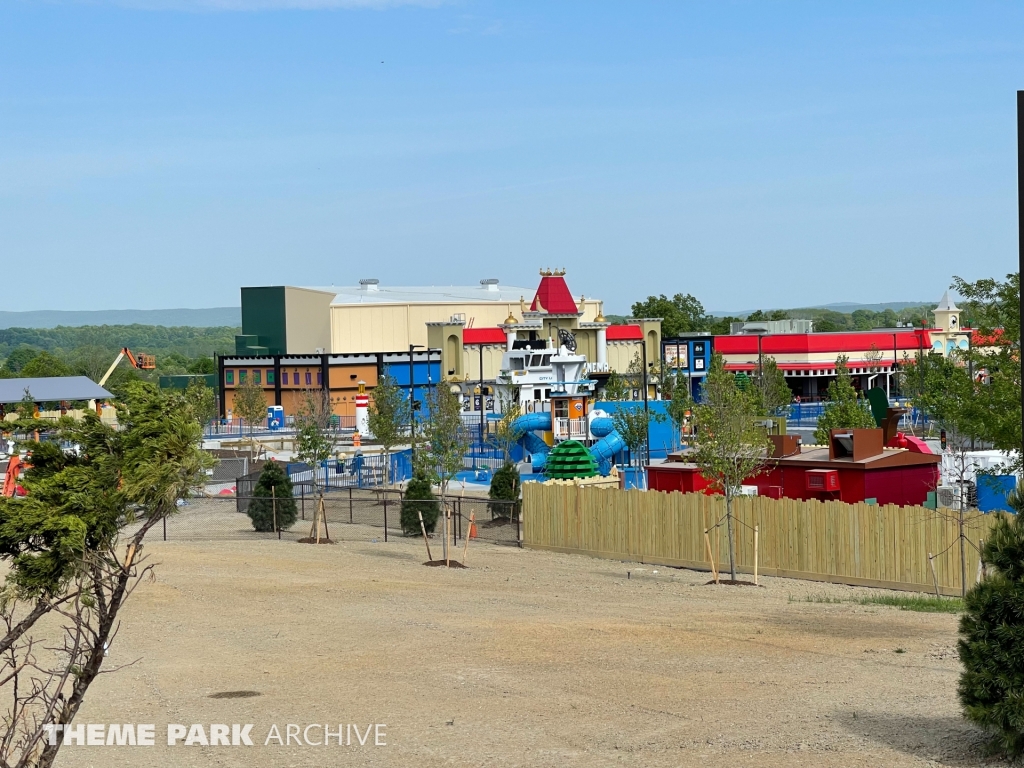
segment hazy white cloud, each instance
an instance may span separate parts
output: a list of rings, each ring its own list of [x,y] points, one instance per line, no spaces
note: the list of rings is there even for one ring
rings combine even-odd
[[[447,0],[79,0],[96,4],[108,4],[128,8],[143,10],[173,10],[191,12],[201,12],[287,10],[360,9],[383,10],[403,6],[434,7],[446,4]]]

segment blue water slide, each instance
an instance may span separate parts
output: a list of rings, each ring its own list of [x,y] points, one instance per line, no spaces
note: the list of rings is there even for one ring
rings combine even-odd
[[[598,417],[593,419],[590,426],[593,436],[603,438],[590,447],[590,451],[596,461],[600,463],[611,459],[625,448],[625,444],[621,436],[615,428],[613,419],[609,417]]]
[[[525,449],[531,456],[531,463],[534,471],[538,471],[544,466],[550,448],[544,440],[533,433],[537,431],[550,431],[552,427],[552,418],[549,412],[525,414],[514,420],[511,426],[514,431],[523,433],[522,442]]]

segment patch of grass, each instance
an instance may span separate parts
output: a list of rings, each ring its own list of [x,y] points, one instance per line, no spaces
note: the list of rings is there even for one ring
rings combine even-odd
[[[862,605],[880,605],[894,607],[904,610],[920,612],[943,613],[960,613],[963,609],[963,601],[959,598],[951,598],[922,595],[877,594],[859,598],[858,603]]]
[[[836,598],[826,595],[809,595],[804,598],[804,602],[814,603],[837,604],[844,602],[841,598]]]

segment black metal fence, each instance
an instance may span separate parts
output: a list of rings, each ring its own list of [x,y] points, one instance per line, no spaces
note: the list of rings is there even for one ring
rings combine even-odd
[[[295,497],[297,516],[295,523],[275,532],[256,532],[246,512],[252,499],[250,486],[246,496],[201,497],[190,499],[180,504],[177,513],[163,520],[150,535],[167,541],[184,540],[245,540],[276,539],[296,541],[311,535],[314,518],[319,502],[319,493],[298,484]],[[349,487],[340,489],[327,489],[323,496],[327,535],[334,540],[388,541],[408,536],[421,537],[418,521],[410,531],[403,531],[402,518],[403,491],[387,489],[362,489]],[[438,498],[438,511],[447,510],[451,516],[451,536],[455,544],[470,535],[477,540],[501,545],[521,546],[521,507],[518,501],[495,501],[478,497],[449,496]],[[439,541],[442,535],[443,519],[439,516],[432,536]],[[242,491],[241,478],[237,489]]]

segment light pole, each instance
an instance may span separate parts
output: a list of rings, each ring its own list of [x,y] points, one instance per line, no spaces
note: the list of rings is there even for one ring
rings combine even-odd
[[[410,442],[412,458],[414,464],[415,456],[415,403],[414,364],[413,359],[414,349],[423,347],[423,345],[419,345],[409,344],[409,365],[410,383],[409,396],[410,418]],[[428,361],[428,370],[429,368],[429,359]]]
[[[483,353],[484,347],[482,342],[479,346],[479,381],[480,403],[481,410],[480,415],[480,433],[479,437],[481,457],[483,455],[485,424],[485,402],[484,383],[483,360]]]
[[[645,415],[645,430],[646,434],[645,441],[645,464],[650,464],[650,422],[648,396],[648,369],[646,339],[641,340],[642,354],[642,373],[643,399]]]
[[[1019,270],[1024,268],[1024,91],[1018,90],[1017,95],[1017,122],[1018,144],[1018,216],[1019,238]],[[1024,388],[1021,389],[1022,407],[1024,407]],[[1024,298],[1020,299],[1020,308],[1024,311]],[[1024,430],[1024,411],[1022,411],[1022,430]],[[1024,322],[1024,315],[1022,315],[1022,322]],[[1018,338],[1024,338],[1023,334]]]

